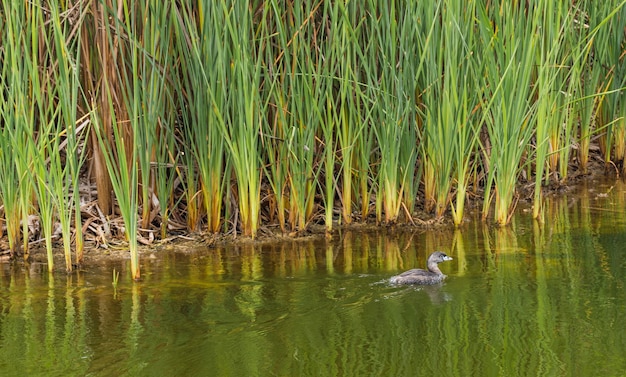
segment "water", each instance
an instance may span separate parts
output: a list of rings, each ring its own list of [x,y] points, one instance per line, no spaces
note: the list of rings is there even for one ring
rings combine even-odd
[[[603,184],[599,181],[546,203],[546,224],[539,228],[521,205],[510,227],[499,230],[474,221],[461,231],[407,232],[388,230],[378,233],[345,233],[332,241],[300,242],[222,249],[160,250],[142,260],[142,283],[130,282],[127,263],[117,261],[67,277],[59,273],[52,279],[38,267],[0,265],[0,375],[5,376],[490,376],[622,376],[626,374],[626,296],[625,291],[626,189],[622,183]],[[385,279],[405,269],[423,266],[430,250],[444,250],[455,259],[440,266],[449,277],[443,285],[428,287],[389,287]],[[112,289],[112,268],[122,272],[117,290]]]

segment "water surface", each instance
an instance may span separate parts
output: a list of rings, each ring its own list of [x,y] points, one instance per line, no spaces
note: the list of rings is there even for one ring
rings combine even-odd
[[[408,232],[389,229],[376,233],[343,233],[332,241],[292,242],[275,245],[187,250],[155,250],[156,258],[143,257],[141,283],[130,281],[127,263],[119,262],[89,269],[70,276],[55,274],[52,278],[35,266],[0,265],[0,375],[5,376],[274,376],[621,376],[626,375],[626,311],[624,246],[626,242],[626,189],[621,182],[595,182],[546,203],[546,224],[539,226],[521,206],[510,227],[498,229],[473,220],[460,231],[448,230]],[[388,285],[385,279],[405,269],[424,266],[428,254],[440,248],[455,259],[440,266],[449,277],[445,284],[429,287],[397,287]],[[122,271],[117,291],[112,288],[112,269]]]

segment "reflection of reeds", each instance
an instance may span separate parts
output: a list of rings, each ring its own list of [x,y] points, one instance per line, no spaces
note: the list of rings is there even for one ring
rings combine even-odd
[[[229,0],[188,4],[112,0],[72,6],[53,0],[38,6],[3,1],[1,23],[5,31],[0,40],[0,154],[0,197],[11,253],[28,252],[29,215],[39,214],[48,249],[55,220],[62,223],[64,243],[75,242],[77,263],[81,261],[84,224],[79,186],[87,178],[83,163],[88,156],[104,223],[110,214],[121,213],[129,240],[138,232],[167,238],[170,225],[191,232],[206,229],[214,233],[232,229],[254,238],[259,226],[277,222],[284,232],[305,230],[312,222],[323,222],[329,232],[336,221],[366,220],[373,208],[378,222],[412,221],[418,209],[440,217],[450,212],[456,225],[463,222],[467,189],[482,194],[484,217],[492,213],[496,224],[508,224],[519,180],[535,181],[534,217],[542,215],[541,187],[552,177],[565,181],[575,147],[580,167],[585,170],[593,137],[598,134],[603,157],[623,170],[626,151],[623,94],[625,79],[623,18],[626,6],[618,0],[561,4],[540,0],[495,5],[483,0],[463,6],[448,0],[434,2],[292,3],[274,0],[251,5]],[[68,270],[73,263],[66,248]]]

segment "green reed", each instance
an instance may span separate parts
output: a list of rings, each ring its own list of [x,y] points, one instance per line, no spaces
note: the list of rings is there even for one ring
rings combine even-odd
[[[492,198],[492,187],[495,192],[495,207],[494,220],[498,225],[508,224],[514,204],[515,190],[520,171],[520,165],[527,149],[528,143],[533,134],[532,122],[534,114],[532,99],[535,90],[532,81],[534,69],[534,50],[537,43],[536,25],[539,12],[535,13],[535,9],[527,10],[522,8],[520,4],[506,3],[499,8],[481,9],[479,17],[480,47],[484,65],[482,88],[482,96],[488,100],[483,103],[482,111],[488,113],[485,121],[491,149],[483,151],[487,157],[488,170],[485,186],[483,216],[487,215]],[[494,30],[493,23],[500,26]]]
[[[626,157],[626,108],[623,91],[626,86],[626,70],[624,62],[624,47],[626,43],[626,37],[623,32],[626,15],[626,2],[621,2],[617,8],[614,4],[606,3],[600,4],[599,14],[607,16],[599,20],[601,26],[594,41],[596,62],[603,71],[604,80],[603,85],[605,93],[599,106],[598,115],[599,126],[606,127],[605,147],[604,152],[606,162],[614,161],[621,165],[622,173],[626,173],[626,165],[624,161]],[[600,41],[610,41],[605,43]]]
[[[387,6],[378,7],[374,2],[369,2],[370,42],[367,46],[367,60],[377,63],[367,67],[367,88],[368,98],[372,103],[372,127],[379,147],[377,176],[378,190],[376,197],[376,215],[378,223],[383,220],[388,223],[396,222],[400,214],[405,189],[413,191],[416,158],[417,130],[413,122],[416,116],[414,93],[414,81],[416,74],[414,63],[417,55],[413,45],[416,29],[414,21],[414,9],[410,7],[400,14],[396,3],[391,3]]]
[[[335,129],[336,123],[331,112],[330,97],[326,96],[327,109],[324,113],[325,119],[321,122],[322,135],[324,142],[322,146],[323,150],[323,159],[322,164],[324,170],[323,191],[322,199],[324,204],[324,223],[326,232],[329,233],[333,230],[333,222],[334,200],[336,192],[335,174],[336,150],[335,152],[336,144]],[[328,85],[326,91],[328,95]]]
[[[55,109],[56,90],[46,91],[37,88],[38,95],[35,103],[41,122],[38,136],[36,140],[36,152],[31,155],[36,158],[32,161],[32,178],[34,182],[36,202],[42,234],[44,239],[49,273],[54,271],[53,247],[52,240],[55,220],[58,218],[64,232],[67,228],[69,235],[69,221],[63,221],[67,218],[61,215],[68,212],[64,207],[67,197],[65,187],[65,173],[61,159],[62,150],[60,136],[64,129],[59,120],[60,114]],[[69,273],[72,269],[71,250],[68,243],[65,249],[66,269]],[[47,39],[45,43],[47,51],[55,51],[55,49]],[[39,79],[33,82],[38,83]]]
[[[541,210],[541,189],[551,179],[558,184],[566,181],[576,147],[579,165],[584,171],[594,135],[599,135],[604,160],[623,169],[626,152],[623,94],[625,79],[623,21],[626,1],[555,3],[542,0],[496,4],[482,0],[465,4],[447,0],[432,2],[327,2],[295,4],[279,0],[248,4],[225,0],[195,4],[106,0],[68,8],[62,3],[50,0],[40,4],[2,2],[0,25],[5,32],[0,39],[0,120],[0,197],[12,255],[22,246],[28,254],[29,216],[38,212],[48,250],[53,221],[60,220],[66,245],[76,241],[76,263],[82,259],[83,230],[79,185],[85,183],[84,157],[90,156],[100,209],[108,216],[120,208],[129,240],[140,230],[152,236],[160,216],[161,238],[167,237],[169,215],[192,232],[204,224],[211,233],[234,227],[253,238],[261,225],[277,223],[283,231],[298,231],[319,220],[329,232],[337,219],[346,225],[359,217],[366,221],[373,207],[380,222],[412,221],[416,210],[424,209],[439,218],[450,208],[454,224],[462,223],[468,186],[481,196],[485,218],[495,202],[495,222],[504,225],[515,205],[516,187],[522,181],[534,181],[536,218]],[[93,117],[91,129],[80,117],[86,113]],[[134,221],[141,206],[141,227]],[[72,268],[68,248],[65,267]]]
[[[189,170],[185,176],[187,183],[187,203],[189,224],[194,227],[198,220],[198,210],[196,202],[200,199],[207,217],[207,227],[210,232],[219,232],[223,215],[222,208],[226,182],[223,178],[225,167],[225,144],[222,134],[216,125],[220,120],[218,110],[228,109],[228,67],[225,60],[222,36],[223,16],[220,10],[214,8],[207,2],[202,2],[198,10],[198,14],[194,14],[190,9],[184,9],[182,22],[176,24],[175,46],[181,50],[177,53],[183,57],[178,68],[183,79],[176,91],[181,94],[180,102],[188,107],[182,111],[182,119],[186,125],[184,134],[187,151],[184,159]],[[196,178],[202,193],[198,193]],[[197,163],[197,172],[192,171]]]
[[[60,9],[60,4],[55,3],[51,5],[50,12],[53,29],[53,42],[54,48],[48,47],[55,52],[54,60],[58,65],[58,69],[54,84],[57,93],[56,104],[59,110],[58,125],[55,139],[52,143],[53,149],[50,155],[51,161],[50,171],[55,172],[52,185],[55,189],[54,197],[57,202],[58,215],[61,224],[65,258],[67,271],[72,270],[71,257],[72,234],[74,241],[75,259],[77,264],[82,264],[84,255],[84,238],[82,229],[83,225],[80,204],[80,180],[81,170],[86,159],[87,151],[84,147],[89,130],[87,116],[79,117],[79,105],[82,101],[83,95],[81,90],[79,68],[82,60],[80,47],[81,29],[74,29],[67,18],[61,18]],[[78,21],[84,16],[83,7],[78,7],[76,13]],[[58,154],[53,156],[57,148],[59,153],[63,152],[65,159],[64,163],[58,159]],[[73,219],[73,233],[70,227],[70,223]]]
[[[0,204],[3,210],[3,225],[6,225],[10,254],[11,258],[16,255],[19,235],[19,218],[17,206],[18,193],[17,189],[19,180],[13,164],[13,151],[8,126],[4,126],[0,131]],[[18,43],[17,34],[19,27],[12,22],[15,18],[6,19],[3,17],[0,25],[5,31],[2,36],[2,45],[11,47],[0,50],[1,69],[0,74],[0,113],[3,124],[11,125],[14,121],[16,108],[13,104],[17,95],[17,90],[5,91],[13,82],[14,76],[11,69],[17,67],[18,59],[17,47]],[[17,11],[8,7],[11,3],[6,1],[1,4],[5,13]]]
[[[39,114],[37,105],[42,103],[39,90],[41,85],[38,69],[40,65],[38,31],[41,24],[41,15],[34,4],[25,7],[20,4],[11,2],[2,2],[2,8],[7,17],[3,19],[3,34],[1,60],[2,66],[0,94],[0,111],[2,127],[1,135],[2,160],[0,169],[1,189],[1,202],[4,207],[4,213],[11,256],[15,256],[18,251],[21,224],[22,239],[21,244],[25,259],[28,259],[29,249],[29,217],[31,213],[34,188],[31,176],[32,172],[31,157],[35,152],[34,140],[36,129],[35,119]],[[50,110],[44,107],[43,111]]]
[[[360,34],[364,32],[363,25],[359,25],[361,17],[360,4],[335,2],[337,3],[326,5],[327,11],[329,34],[324,45],[328,52],[325,74],[327,78],[325,94],[327,101],[327,121],[334,126],[337,150],[336,157],[339,162],[337,172],[337,189],[340,199],[341,222],[349,225],[353,220],[353,204],[361,201],[361,216],[366,217],[369,209],[369,191],[360,184],[357,190],[354,184],[370,178],[370,158],[371,146],[365,144],[370,121],[371,110],[367,110],[371,101],[366,96],[365,89],[361,86],[366,74],[360,69],[365,47],[361,45]],[[326,176],[326,186],[330,184],[331,179]],[[327,197],[327,203],[332,203],[331,198]],[[332,174],[332,170],[328,170],[325,175]],[[328,150],[328,154],[335,153]]]
[[[420,129],[421,139],[420,149],[424,172],[424,208],[428,213],[434,209],[436,217],[441,217],[448,204],[448,196],[450,191],[454,149],[453,130],[455,126],[454,120],[450,118],[452,108],[449,102],[444,105],[443,90],[447,88],[442,81],[441,70],[447,61],[444,57],[445,48],[443,49],[445,25],[440,22],[443,5],[443,1],[424,3],[420,11],[419,18],[424,20],[418,34],[419,56],[418,77],[419,105],[422,121]],[[441,98],[442,103],[438,103]]]
[[[19,192],[18,188],[20,178],[15,168],[13,160],[14,156],[13,151],[13,146],[8,127],[5,127],[0,133],[0,148],[2,160],[0,163],[0,203],[3,208],[4,225],[6,226],[9,248],[11,257],[16,256],[19,249],[19,234],[20,214],[18,204]],[[4,98],[0,98],[5,105],[10,103]],[[3,121],[6,121],[8,117],[3,117]],[[7,115],[3,110],[5,116]]]
[[[160,45],[158,41],[159,33],[165,30],[156,31],[152,26],[142,22],[148,9],[141,9],[136,5],[123,1],[123,11],[114,17],[109,43],[125,35],[134,36],[144,29],[144,43],[152,44],[148,50],[142,47],[136,39],[122,40],[125,54],[121,55],[122,64],[117,67],[116,75],[121,85],[122,102],[121,115],[126,115],[128,119],[119,119],[117,114],[112,114],[113,126],[113,143],[109,143],[99,132],[98,139],[103,149],[112,185],[123,220],[131,257],[131,274],[133,279],[138,280],[140,276],[138,248],[138,208],[140,202],[143,208],[141,218],[142,226],[146,228],[151,221],[151,203],[150,174],[153,154],[157,144],[158,133],[155,131],[158,121],[164,118],[166,104],[160,98],[163,79],[159,57],[165,59],[167,43]],[[109,92],[109,109],[113,111],[114,107]],[[164,54],[159,56],[150,55],[151,52]]]
[[[315,139],[321,124],[324,120],[322,110],[326,102],[323,95],[326,82],[323,61],[315,59],[315,54],[309,41],[315,33],[315,26],[310,17],[312,13],[311,4],[289,8],[283,13],[278,12],[276,3],[273,7],[274,20],[286,20],[275,24],[277,40],[277,54],[272,63],[272,74],[278,76],[271,83],[272,93],[276,99],[274,105],[276,124],[273,128],[275,138],[267,139],[270,143],[278,145],[281,166],[286,169],[282,172],[288,185],[289,221],[291,229],[304,230],[311,217],[315,192],[318,186],[316,170],[313,163],[317,163]],[[286,193],[278,191],[277,196]],[[266,57],[269,61],[273,57]],[[268,81],[263,84],[268,86]]]
[[[236,179],[238,201],[242,232],[247,236],[255,237],[259,226],[261,181],[260,132],[267,103],[263,102],[260,92],[262,81],[262,55],[257,51],[259,47],[254,44],[254,36],[258,32],[261,39],[265,38],[267,31],[262,21],[258,30],[254,30],[253,15],[245,3],[221,1],[213,8],[207,3],[207,17],[211,17],[211,32],[218,36],[220,41],[215,48],[217,56],[213,64],[224,70],[224,78],[229,85],[229,90],[225,93],[207,88],[215,115],[215,123],[226,146]],[[228,107],[218,108],[217,97],[225,94]],[[264,7],[261,19],[265,19],[268,9]]]
[[[319,45],[329,51],[324,61],[318,61],[317,71],[320,75],[317,80],[323,80],[322,92],[318,95],[324,100],[317,102],[323,107],[320,111],[322,119],[320,123],[321,148],[323,148],[322,166],[324,173],[322,201],[324,205],[324,224],[327,233],[333,229],[333,217],[335,198],[338,188],[335,175],[335,167],[338,157],[337,151],[338,141],[338,126],[341,122],[340,113],[336,110],[341,107],[333,102],[334,95],[333,88],[335,81],[334,70],[339,67],[337,63],[342,57],[339,44],[333,44],[330,37],[340,32],[341,28],[331,28],[330,35],[326,43]],[[339,7],[344,5],[339,2],[332,4],[324,3],[321,12],[327,23],[332,24],[343,14]],[[346,209],[344,215],[344,219],[348,214]]]
[[[56,159],[59,155],[58,149],[50,148],[50,143],[43,142],[38,145],[37,159],[33,164],[33,173],[36,180],[35,185],[35,189],[38,207],[39,219],[42,234],[44,238],[47,262],[48,272],[52,273],[54,269],[53,247],[52,243],[54,219],[58,205],[52,198],[54,194],[49,193],[48,176],[57,175],[58,170],[54,169],[58,165],[51,162],[49,170],[45,162],[45,157],[50,156]]]
[[[117,204],[124,223],[124,231],[128,244],[131,257],[131,274],[133,279],[138,280],[140,276],[140,271],[137,240],[139,195],[139,155],[144,146],[135,144],[142,137],[134,138],[133,131],[145,126],[140,122],[140,106],[139,84],[137,75],[138,69],[139,50],[132,39],[127,46],[131,56],[124,57],[125,61],[129,66],[116,67],[115,76],[109,77],[121,83],[120,92],[123,102],[117,104],[113,102],[113,95],[115,88],[110,83],[106,82],[109,78],[105,76],[104,91],[108,100],[106,108],[101,110],[111,118],[112,137],[106,134],[99,116],[94,112],[92,119],[99,144],[103,154],[113,191],[117,200]],[[121,43],[121,36],[127,34],[131,29],[123,22],[131,22],[129,8],[125,5],[121,20],[117,15],[111,14],[112,23],[107,31],[107,42],[111,48],[117,43]],[[128,77],[125,71],[126,67],[135,73],[132,78]],[[125,115],[129,118],[126,120],[117,118]]]
[[[567,14],[568,10],[561,7],[554,9],[555,3],[549,2],[540,2],[543,7],[541,24],[546,25],[543,37],[538,41],[539,45],[536,58],[537,75],[535,84],[537,88],[535,137],[536,143],[534,152],[535,164],[535,184],[533,210],[533,218],[539,218],[541,214],[542,202],[541,193],[543,182],[548,180],[543,176],[547,164],[550,172],[556,173],[558,158],[558,151],[561,147],[562,130],[564,129],[564,113],[562,96],[565,89],[562,71],[565,70],[565,64],[564,57],[560,55],[564,50],[565,37],[564,28],[570,24]]]
[[[475,51],[474,37],[470,20],[474,18],[474,4],[464,8],[452,1],[443,1],[426,9],[427,19],[441,18],[441,24],[433,22],[428,28],[428,37],[423,40],[421,50],[429,52],[421,72],[423,90],[421,96],[423,110],[424,124],[422,128],[422,142],[421,152],[424,163],[425,175],[426,209],[435,208],[435,217],[441,217],[450,204],[454,223],[459,226],[463,218],[470,169],[478,134],[475,129],[472,110],[477,104],[472,102],[478,87],[474,80],[477,63],[474,57]],[[455,201],[450,200],[453,188],[455,188]]]
[[[296,133],[301,136],[302,127],[297,123],[302,113],[298,110],[298,115],[290,113],[296,105],[292,99],[291,85],[299,82],[305,78],[294,73],[294,65],[298,64],[300,40],[298,28],[307,26],[302,14],[303,10],[298,7],[286,10],[273,1],[269,5],[269,10],[266,27],[274,30],[275,41],[270,40],[263,52],[263,59],[269,65],[271,74],[269,90],[265,92],[269,97],[270,105],[268,109],[267,120],[264,124],[262,144],[267,162],[263,167],[271,191],[268,196],[270,203],[270,217],[277,220],[282,232],[287,232],[287,214],[291,212],[289,192],[293,190],[294,196],[298,196],[298,190],[293,185],[291,173],[292,158],[298,160],[299,150],[294,152]],[[289,219],[291,229],[297,228],[293,221],[298,217],[297,206]],[[312,171],[307,171],[303,175],[310,175]],[[291,203],[296,203],[293,197]],[[287,18],[292,21],[286,23]]]
[[[166,130],[173,122],[173,107],[170,103],[165,83],[167,70],[171,63],[172,58],[170,50],[170,11],[168,3],[157,3],[152,1],[138,3],[130,6],[127,15],[131,21],[126,23],[127,30],[140,37],[143,44],[132,42],[131,48],[132,54],[131,70],[122,70],[131,73],[123,80],[134,83],[132,91],[128,90],[123,93],[132,93],[131,97],[127,102],[134,101],[138,102],[139,113],[134,114],[138,119],[137,128],[133,128],[134,145],[140,148],[138,159],[140,178],[141,204],[141,229],[147,229],[154,218],[153,207],[156,197],[156,179],[154,166],[157,162],[157,151],[161,152],[160,159],[167,161],[163,145],[168,143],[167,137],[172,135]],[[167,204],[167,198],[163,194],[159,201],[164,199]],[[170,178],[166,176],[161,178],[166,181]]]
[[[477,113],[473,110],[479,105],[474,95],[478,90],[476,83],[471,77],[476,77],[476,73],[480,68],[474,56],[476,47],[472,21],[475,17],[475,11],[476,3],[462,5],[456,1],[445,2],[445,10],[443,16],[443,21],[445,28],[443,33],[445,49],[443,67],[444,72],[450,72],[443,77],[443,94],[441,106],[444,119],[448,119],[447,127],[452,127],[454,152],[454,161],[452,177],[456,183],[454,204],[450,205],[454,224],[458,226],[463,222],[466,197],[473,161],[472,157],[476,152],[479,132],[477,128]]]
[[[124,131],[124,124],[117,123],[117,119],[113,116],[113,143],[109,142],[100,131],[98,116],[93,116],[92,121],[97,131],[97,137],[102,149],[114,192],[117,200],[117,204],[124,223],[124,229],[131,257],[131,274],[133,279],[138,280],[140,276],[140,271],[137,240],[138,222],[138,215],[137,210],[139,202],[139,194],[138,190],[139,178],[137,149]],[[111,99],[108,106],[113,107]]]
[[[596,117],[596,111],[599,97],[596,95],[600,89],[601,70],[597,68],[593,69],[589,67],[591,47],[591,41],[585,46],[583,58],[579,60],[579,69],[577,66],[579,81],[575,83],[578,87],[576,91],[579,95],[575,103],[575,110],[577,115],[578,125],[578,146],[577,155],[579,168],[586,173],[589,160],[589,154],[592,134],[594,130],[594,126]]]

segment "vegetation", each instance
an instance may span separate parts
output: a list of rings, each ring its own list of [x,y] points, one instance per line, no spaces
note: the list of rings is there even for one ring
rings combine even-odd
[[[107,245],[119,230],[130,243],[135,279],[140,276],[135,245],[183,232],[204,231],[255,237],[261,226],[278,225],[283,232],[299,232],[318,222],[330,232],[335,224],[374,219],[379,223],[413,222],[427,214],[435,220],[450,214],[456,226],[462,225],[468,192],[482,200],[483,218],[505,226],[515,205],[516,189],[521,181],[534,182],[534,217],[542,220],[542,188],[546,183],[565,183],[572,169],[587,170],[592,140],[597,140],[604,161],[622,175],[626,169],[626,61],[626,0],[556,2],[540,0],[506,2],[442,0],[431,2],[332,1],[298,2],[271,0],[245,3],[233,0],[187,2],[114,0],[19,2],[3,0],[0,8],[0,117],[0,195],[2,231],[13,257],[21,250],[27,259],[30,238],[44,237],[48,251],[57,235],[54,224],[60,224],[68,271],[81,262],[84,238]]]

